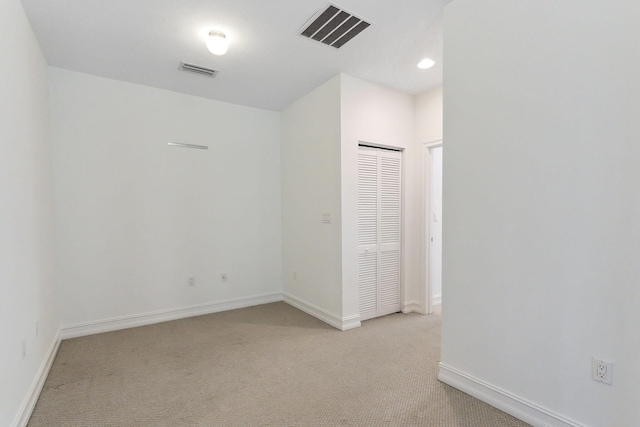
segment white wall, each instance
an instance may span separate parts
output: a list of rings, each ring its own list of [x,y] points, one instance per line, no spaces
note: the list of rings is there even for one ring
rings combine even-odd
[[[426,184],[429,194],[429,204],[427,218],[427,225],[429,232],[427,242],[429,250],[429,283],[431,296],[433,305],[441,304],[442,298],[442,220],[443,222],[442,208],[443,146],[429,149],[429,155],[430,161],[428,166],[430,171]]]
[[[23,414],[48,356],[57,340],[58,326],[58,313],[54,282],[53,241],[54,234],[52,204],[51,169],[46,64],[19,0],[0,1],[0,49],[3,65],[0,69],[0,387],[0,426],[18,425]],[[26,342],[26,358],[21,355],[21,338]],[[40,329],[36,336],[36,321]]]
[[[280,134],[278,113],[244,107],[58,69],[50,68],[57,262],[63,327],[92,322],[281,292]],[[169,141],[210,146],[208,151],[169,147]],[[196,276],[196,287],[187,287],[187,276]],[[220,275],[228,273],[228,283],[221,283]]]
[[[442,363],[476,380],[481,380],[583,425],[633,427],[640,421],[640,329],[640,296],[638,255],[640,251],[640,145],[637,140],[640,133],[640,44],[640,3],[634,0],[611,2],[584,0],[457,0],[445,8],[445,49],[447,62],[445,83],[444,232],[444,292]],[[613,386],[604,385],[591,380],[590,366],[592,355],[614,362]]]
[[[299,306],[314,314],[336,326],[345,329],[359,326],[357,252],[357,150],[359,142],[405,149],[405,195],[404,216],[405,226],[404,263],[406,288],[403,297],[409,310],[418,308],[421,292],[421,246],[420,225],[421,189],[419,179],[421,171],[420,150],[415,144],[413,96],[341,74],[312,92],[282,112],[282,127],[284,288],[287,295],[304,304]],[[322,224],[322,213],[332,213],[332,224]]]
[[[439,86],[414,96],[415,122],[416,143],[421,144],[430,143],[436,141],[441,140],[443,136],[443,87]]]
[[[421,151],[414,142],[414,117],[413,96],[342,74],[341,79],[341,112],[342,130],[341,134],[342,212],[342,248],[343,316],[350,317],[358,315],[357,226],[358,222],[357,205],[357,162],[358,146],[360,142],[403,149],[404,185],[403,225],[404,229],[403,259],[405,291],[402,299],[408,309],[422,309],[420,304],[422,284],[421,262],[422,252],[421,219]]]
[[[282,188],[283,262],[284,291],[289,296],[311,308],[316,308],[337,322],[342,322],[341,239],[340,168],[340,76],[336,76],[287,108],[281,114],[282,144]],[[323,224],[321,216],[325,213],[331,214],[332,224]]]
[[[435,272],[435,277],[441,277],[441,265],[429,265],[432,258],[430,251],[432,246],[428,239],[431,225],[430,213],[434,207],[432,206],[431,183],[432,175],[442,177],[442,150],[438,153],[439,158],[435,159],[424,144],[442,142],[443,136],[443,87],[439,86],[414,96],[415,127],[415,142],[420,149],[423,160],[423,174],[420,181],[424,184],[423,193],[423,219],[424,229],[422,233],[425,237],[424,247],[425,259],[424,276],[431,287],[430,293],[434,296],[434,302],[441,303],[442,289],[442,280],[431,283],[431,277]],[[435,230],[436,238],[441,237],[441,228],[442,222],[447,220],[441,216],[439,230]],[[429,303],[427,300],[428,296],[425,292],[423,303],[426,307]],[[441,190],[441,181],[434,183]],[[432,170],[437,167],[440,170]],[[438,258],[436,254],[436,263]]]

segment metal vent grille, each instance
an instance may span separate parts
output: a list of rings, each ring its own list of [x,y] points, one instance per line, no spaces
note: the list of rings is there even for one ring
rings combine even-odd
[[[212,69],[183,62],[180,62],[180,68],[181,70],[190,72],[206,76],[213,77],[220,71]]]
[[[339,7],[329,3],[326,7],[317,12],[302,28],[299,32],[300,35],[320,42],[338,49],[351,40],[365,29],[372,24],[363,19],[341,9]]]

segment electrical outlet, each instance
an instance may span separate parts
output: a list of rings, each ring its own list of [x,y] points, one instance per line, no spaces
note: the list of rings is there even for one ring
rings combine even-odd
[[[612,383],[612,363],[597,359],[592,356],[592,378],[596,381],[611,385]]]
[[[193,276],[189,276],[188,279],[188,286],[195,286],[195,277]]]
[[[221,272],[220,277],[221,282],[227,282],[227,273],[222,273]]]

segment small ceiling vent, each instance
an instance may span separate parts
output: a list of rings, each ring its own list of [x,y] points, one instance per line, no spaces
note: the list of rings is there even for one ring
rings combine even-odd
[[[220,71],[213,69],[182,62],[180,64],[180,69],[186,71],[206,76],[213,77]]]
[[[348,42],[365,29],[372,24],[344,10],[330,3],[326,7],[317,12],[302,28],[298,34],[320,42],[338,49]]]

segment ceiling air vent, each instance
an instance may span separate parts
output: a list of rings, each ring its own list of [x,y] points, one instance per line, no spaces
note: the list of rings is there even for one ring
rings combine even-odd
[[[336,48],[341,47],[372,24],[354,15],[339,8],[339,7],[329,3],[326,7],[317,12],[302,28],[298,34]]]
[[[211,77],[214,77],[219,71],[217,70],[199,66],[192,64],[181,62],[180,65],[180,69],[186,71],[194,73]]]

